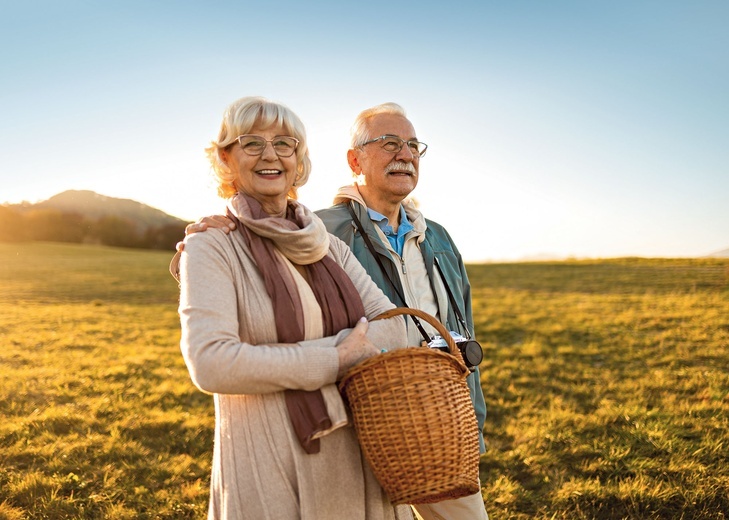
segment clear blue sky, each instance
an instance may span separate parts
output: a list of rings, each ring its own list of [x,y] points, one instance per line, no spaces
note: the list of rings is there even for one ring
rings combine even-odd
[[[0,202],[39,201],[67,189],[90,189],[109,196],[135,199],[191,221],[223,207],[213,192],[203,149],[217,131],[223,109],[233,100],[246,95],[262,95],[289,105],[307,125],[314,169],[310,183],[299,192],[304,203],[315,209],[329,205],[335,189],[351,180],[345,157],[349,126],[360,109],[391,100],[405,106],[421,140],[429,144],[415,196],[425,214],[448,228],[468,261],[518,259],[542,254],[583,257],[638,256],[702,256],[729,246],[729,1],[570,1],[366,2],[234,1],[46,1],[0,2]]]

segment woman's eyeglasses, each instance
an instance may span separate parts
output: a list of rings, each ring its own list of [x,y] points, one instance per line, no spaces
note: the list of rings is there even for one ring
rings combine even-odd
[[[264,151],[267,143],[271,143],[276,154],[280,157],[289,157],[294,154],[299,143],[298,139],[288,136],[276,136],[269,140],[257,135],[245,134],[236,138],[242,149],[245,153],[251,156],[260,156]]]

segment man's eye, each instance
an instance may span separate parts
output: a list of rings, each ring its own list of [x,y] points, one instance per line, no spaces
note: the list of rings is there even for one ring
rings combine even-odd
[[[394,139],[388,139],[383,141],[383,143],[382,147],[386,150],[392,152],[399,151],[401,147],[401,145],[399,141]]]

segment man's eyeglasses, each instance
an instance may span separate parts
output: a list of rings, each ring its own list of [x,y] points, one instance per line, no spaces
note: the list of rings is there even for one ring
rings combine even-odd
[[[264,151],[267,143],[271,143],[274,150],[279,157],[289,157],[294,154],[299,143],[298,139],[288,136],[277,136],[270,140],[265,139],[261,136],[249,134],[245,134],[237,137],[236,139],[245,153],[251,156],[260,156]]]
[[[405,140],[397,136],[389,135],[383,135],[365,142],[361,146],[381,141],[381,147],[386,151],[392,153],[399,153],[406,143],[413,156],[417,157],[421,157],[425,155],[427,148],[427,144],[414,140]]]

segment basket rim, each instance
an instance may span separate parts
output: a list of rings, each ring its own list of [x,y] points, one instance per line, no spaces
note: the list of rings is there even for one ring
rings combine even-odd
[[[340,391],[344,391],[348,383],[354,378],[366,371],[377,370],[379,366],[385,363],[391,363],[401,357],[421,356],[432,357],[435,359],[440,358],[445,362],[452,364],[457,370],[462,378],[466,378],[470,372],[463,362],[454,356],[436,349],[409,346],[380,354],[369,358],[351,368],[342,378],[339,383],[338,387]]]
[[[432,315],[421,310],[408,307],[397,307],[379,314],[368,321],[374,321],[382,319],[386,319],[402,315],[412,315],[421,318],[434,327],[441,336],[446,342],[449,348],[449,353],[467,369],[461,353],[450,334],[443,324]],[[422,345],[417,345],[416,348]]]

